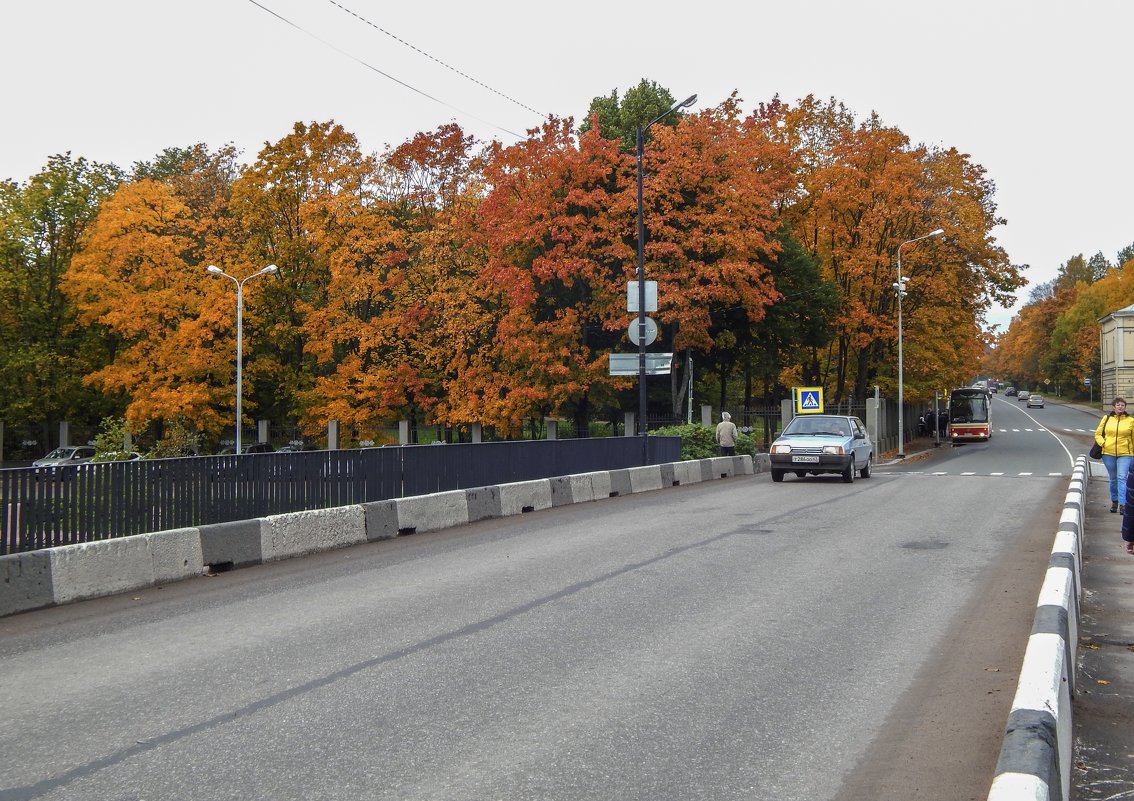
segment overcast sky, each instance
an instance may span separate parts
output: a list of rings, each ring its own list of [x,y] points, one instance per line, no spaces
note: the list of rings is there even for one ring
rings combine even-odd
[[[43,167],[50,155],[65,152],[127,168],[171,146],[236,144],[250,163],[264,143],[285,137],[295,122],[337,120],[358,137],[364,150],[376,152],[454,120],[478,138],[513,142],[547,115],[582,117],[593,97],[627,89],[643,78],[658,82],[679,99],[697,93],[700,107],[717,105],[735,90],[747,109],[778,94],[793,103],[808,94],[841,100],[861,119],[873,111],[918,142],[957,148],[985,167],[997,187],[996,204],[1009,223],[994,234],[1032,283],[1050,280],[1069,257],[1101,252],[1110,260],[1134,239],[1134,109],[1129,39],[1134,21],[1133,0],[954,0],[943,4],[914,0],[704,0],[698,3],[499,0],[423,3],[370,0],[27,0],[0,4],[0,74],[5,76],[0,176],[22,182]],[[1015,310],[993,310],[989,321],[1005,327]]]

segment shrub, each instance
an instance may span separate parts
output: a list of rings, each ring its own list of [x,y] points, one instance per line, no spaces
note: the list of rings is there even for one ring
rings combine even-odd
[[[687,424],[660,428],[650,431],[650,435],[671,436],[679,436],[682,442],[681,455],[683,460],[694,460],[718,456],[720,452],[715,440],[715,429],[697,424]],[[738,455],[746,454],[756,456],[756,441],[749,433],[738,432],[736,451]]]

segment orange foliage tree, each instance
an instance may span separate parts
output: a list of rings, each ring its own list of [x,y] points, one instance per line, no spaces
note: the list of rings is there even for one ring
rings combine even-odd
[[[215,330],[208,319],[222,298],[203,270],[209,256],[200,231],[201,220],[169,184],[149,179],[126,184],[104,203],[80,253],[66,276],[65,289],[78,305],[82,321],[104,328],[111,344],[112,361],[86,379],[106,391],[123,393],[130,399],[125,414],[136,428],[155,420],[189,420],[203,430],[216,431],[231,422],[227,410],[232,408],[233,348],[218,344]],[[230,303],[224,303],[224,317],[233,318]]]
[[[797,238],[807,246],[840,292],[841,312],[835,323],[837,333],[828,351],[825,383],[833,388],[835,397],[864,397],[873,382],[894,389],[896,331],[895,258],[899,244],[941,227],[946,237],[927,241],[903,252],[903,275],[909,278],[909,293],[903,304],[906,344],[906,381],[914,397],[931,395],[932,389],[957,382],[982,353],[981,320],[990,303],[1004,299],[1023,281],[992,237],[992,229],[1002,221],[996,217],[992,186],[979,167],[955,151],[914,147],[900,130],[885,126],[873,115],[861,125],[835,100],[825,104],[808,97],[796,109],[779,104],[770,110],[779,117],[778,134],[800,154],[800,190],[783,208]]]

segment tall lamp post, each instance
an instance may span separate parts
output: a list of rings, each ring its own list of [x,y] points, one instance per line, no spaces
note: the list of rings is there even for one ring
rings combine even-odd
[[[639,391],[639,433],[642,439],[642,465],[648,464],[647,399],[646,384],[646,297],[644,267],[644,239],[645,235],[643,205],[643,185],[644,133],[654,124],[680,108],[688,108],[696,102],[698,96],[695,94],[680,102],[676,103],[663,113],[636,130],[637,198],[637,267],[638,301],[638,337],[639,359],[638,375]]]
[[[897,293],[898,325],[898,417],[899,437],[898,458],[904,458],[904,389],[903,356],[902,311],[902,300],[905,293],[905,285],[909,278],[902,277],[901,252],[903,247],[918,241],[943,234],[944,230],[939,228],[927,234],[903,242],[898,246],[897,255],[897,281],[894,285]]]
[[[235,452],[238,456],[242,451],[241,433],[242,425],[242,328],[243,284],[256,277],[277,272],[278,266],[271,264],[239,281],[213,264],[207,267],[207,273],[219,275],[229,279],[236,285],[237,291],[236,376],[236,416],[235,439]]]

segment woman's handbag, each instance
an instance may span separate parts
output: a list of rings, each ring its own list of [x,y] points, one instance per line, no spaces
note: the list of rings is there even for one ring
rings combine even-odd
[[[1096,460],[1100,460],[1103,454],[1102,447],[1095,441],[1089,451],[1089,458]],[[1105,436],[1106,424],[1109,420],[1110,415],[1109,413],[1103,423],[1104,439],[1105,444]]]

